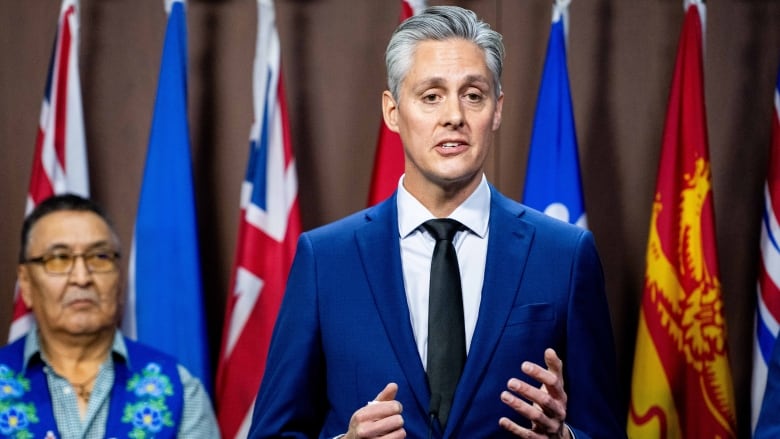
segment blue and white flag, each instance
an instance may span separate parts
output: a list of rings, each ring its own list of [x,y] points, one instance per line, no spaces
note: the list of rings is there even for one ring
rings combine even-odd
[[[751,397],[752,395],[751,428],[755,429],[760,411],[766,385],[771,354],[780,330],[780,70],[776,80],[773,99],[774,103],[771,131],[771,141],[768,170],[763,189],[764,203],[761,226],[759,270],[757,285],[757,301]]]
[[[127,335],[174,356],[209,389],[211,380],[208,352],[208,341],[204,316],[197,227],[187,112],[187,58],[185,4],[182,0],[166,1],[168,18],[156,99],[130,258],[128,293],[123,329]]]
[[[569,0],[557,0],[553,6],[553,16],[544,69],[537,104],[533,128],[524,188],[523,203],[544,212],[548,215],[587,228],[582,189],[576,135],[566,57],[566,26]]]

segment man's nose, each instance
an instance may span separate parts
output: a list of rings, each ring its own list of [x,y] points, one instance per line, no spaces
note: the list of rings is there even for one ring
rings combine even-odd
[[[86,258],[82,255],[78,255],[78,256],[74,258],[72,270],[69,274],[69,280],[74,283],[82,285],[91,282],[92,278],[92,274],[88,267],[86,262]]]
[[[462,104],[457,96],[453,98],[449,98],[444,102],[442,119],[443,125],[453,128],[458,128],[462,126],[464,121],[464,116]]]

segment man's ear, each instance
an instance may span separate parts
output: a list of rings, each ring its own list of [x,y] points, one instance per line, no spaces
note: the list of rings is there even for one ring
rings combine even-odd
[[[32,308],[33,302],[30,283],[31,283],[29,268],[24,264],[19,264],[17,268],[17,283],[20,293],[20,295],[25,304],[28,308]]]
[[[504,93],[501,92],[496,102],[496,106],[495,111],[493,115],[493,120],[492,127],[493,131],[498,130],[501,124],[502,118],[502,113]]]
[[[396,133],[399,133],[398,122],[398,105],[390,92],[390,91],[385,90],[382,95],[382,109],[384,122],[390,130]]]

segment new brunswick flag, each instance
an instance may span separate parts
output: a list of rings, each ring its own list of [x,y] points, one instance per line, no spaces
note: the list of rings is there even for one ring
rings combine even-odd
[[[641,306],[632,380],[632,391],[628,421],[628,436],[634,439],[651,438],[735,438],[735,411],[726,341],[726,333],[717,259],[703,84],[703,28],[705,9],[702,1],[686,0],[684,20],[669,99],[648,241],[643,299]]]

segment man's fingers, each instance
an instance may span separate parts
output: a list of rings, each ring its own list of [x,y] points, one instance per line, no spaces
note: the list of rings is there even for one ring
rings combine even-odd
[[[398,385],[392,382],[387,384],[383,390],[376,396],[374,400],[368,402],[367,405],[369,409],[366,415],[372,419],[389,416],[396,414],[400,415],[403,410],[401,403],[395,399],[398,391]]]
[[[536,437],[537,434],[542,433],[553,432],[559,430],[561,421],[557,420],[554,414],[547,414],[536,404],[532,405],[514,394],[520,390],[519,394],[524,394],[523,390],[529,390],[533,392],[532,387],[524,383],[514,389],[510,388],[511,391],[504,391],[501,395],[501,400],[510,407],[518,414],[531,422],[531,428],[524,428],[507,418],[503,418],[499,421],[499,425],[503,428],[521,437]]]
[[[527,375],[545,386],[551,386],[555,384],[558,379],[558,375],[551,371],[537,364],[527,361],[525,361],[521,366],[521,370]]]
[[[563,391],[563,366],[562,362],[553,349],[549,348],[545,352],[544,357],[546,368],[528,361],[524,362],[521,366],[522,371],[542,384],[549,393],[557,397],[561,395]]]
[[[556,435],[561,433],[566,418],[567,398],[563,382],[563,363],[554,350],[549,348],[544,351],[544,366],[527,361],[523,362],[521,366],[522,371],[529,377],[542,384],[538,387],[516,378],[511,378],[507,384],[508,391],[502,392],[501,399],[517,413],[531,422],[531,429],[523,428],[507,418],[502,418],[499,422],[502,428],[522,437],[532,437]]]
[[[545,383],[548,392],[556,399],[562,399],[565,405],[567,399],[564,388],[563,371],[563,365],[562,360],[558,357],[556,352],[553,349],[549,348],[545,350],[545,362],[548,368],[548,370],[554,374],[554,382],[549,383]]]
[[[563,364],[561,359],[557,355],[556,351],[551,348],[547,348],[544,353],[545,362],[549,370],[557,374],[558,375],[562,375],[563,371]]]
[[[405,437],[404,420],[401,414],[402,410],[401,403],[395,400],[398,389],[398,385],[392,382],[387,384],[383,390],[378,393],[376,397],[353,414],[350,424],[350,429],[347,437],[354,438],[374,437],[401,438]]]
[[[555,398],[543,388],[538,388],[515,378],[511,378],[507,384],[508,389],[515,394],[523,397],[536,407],[534,411],[543,413],[548,416],[553,417],[561,417],[565,406],[562,407],[561,401]],[[523,415],[533,421],[536,420],[533,416],[529,416],[529,412],[523,410]],[[512,394],[509,392],[503,392],[507,395],[502,394],[502,398],[505,402],[509,402],[505,398]],[[517,412],[520,399],[517,397],[517,403],[511,404]]]
[[[375,397],[374,401],[391,401],[395,399],[397,394],[398,389],[398,385],[392,382],[387,384],[383,390]]]

